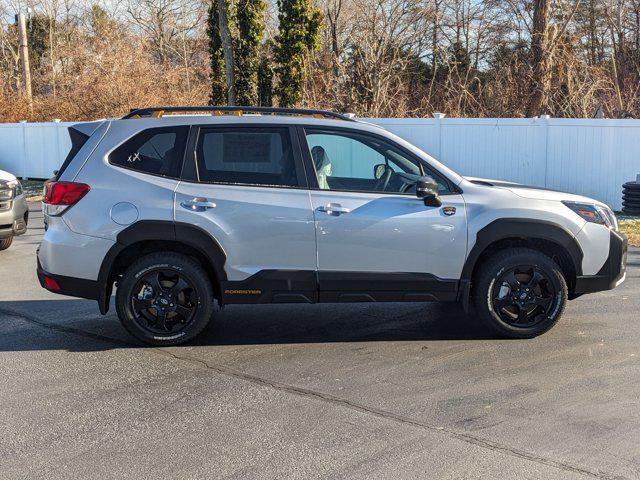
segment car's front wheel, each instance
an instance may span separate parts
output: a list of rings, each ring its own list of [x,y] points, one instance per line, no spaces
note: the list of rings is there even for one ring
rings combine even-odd
[[[123,275],[116,292],[116,306],[118,315],[124,327],[135,337],[145,343],[155,345],[177,345],[193,339],[206,327],[216,310],[217,305],[210,279],[200,264],[195,260],[185,255],[174,253],[154,253],[143,257],[133,263]]]
[[[0,241],[0,251],[8,249],[11,245],[13,241],[13,236],[5,238],[1,240]]]
[[[492,329],[501,335],[512,338],[531,338],[546,332],[555,324],[562,314],[566,305],[568,292],[566,281],[559,265],[550,258],[539,251],[523,248],[512,248],[495,254],[482,265],[474,280],[474,299],[477,312],[482,320]]]

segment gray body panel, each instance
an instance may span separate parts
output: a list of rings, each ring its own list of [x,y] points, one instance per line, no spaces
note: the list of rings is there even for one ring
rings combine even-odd
[[[26,224],[24,220],[24,217],[28,210],[28,206],[24,194],[22,194],[10,201],[8,209],[0,211],[0,239],[23,234],[26,232]]]
[[[175,221],[191,224],[206,230],[221,246],[226,257],[225,269],[228,280],[241,281],[262,270],[316,270],[316,244],[313,218],[308,191],[300,189],[203,184],[180,182],[175,194]],[[195,198],[203,198],[216,206],[200,212],[185,208],[182,204]]]
[[[137,221],[146,220],[187,223],[205,229],[221,247],[226,257],[225,271],[229,281],[241,281],[262,270],[341,271],[356,272],[419,272],[450,280],[459,279],[467,257],[476,242],[477,233],[496,219],[509,218],[541,220],[560,226],[578,241],[584,253],[583,275],[596,274],[609,255],[607,230],[600,225],[588,224],[559,201],[584,198],[552,192],[523,191],[515,186],[485,186],[470,182],[410,144],[379,127],[364,123],[310,118],[257,116],[236,117],[203,115],[107,121],[100,123],[60,179],[86,183],[92,187],[89,193],[60,218],[51,219],[39,255],[43,268],[52,273],[96,281],[102,261],[122,230]],[[414,196],[251,186],[194,183],[137,172],[108,164],[108,153],[137,133],[148,128],[175,125],[246,125],[288,125],[338,127],[382,136],[410,151],[460,188],[462,194],[442,195],[443,207],[429,207]],[[216,206],[200,212],[183,207],[183,202],[202,198]],[[350,212],[335,216],[320,212],[318,208],[329,204],[339,204]],[[455,215],[444,214],[444,207],[456,207]]]
[[[14,190],[14,197],[9,200],[0,201],[0,240],[6,238],[24,234],[27,227],[25,217],[28,211],[28,206],[26,200],[25,193],[16,194],[19,190]],[[16,177],[8,172],[0,171],[0,188],[6,188],[7,182],[13,182],[14,185],[17,181]]]
[[[427,273],[442,279],[459,279],[466,256],[467,246],[465,202],[460,194],[443,196],[443,206],[456,207],[455,215],[444,215],[442,208],[427,207],[422,200],[412,195],[398,195],[314,190],[311,194],[317,231],[318,269],[324,271],[381,272],[412,272]],[[337,215],[325,213],[321,207],[330,205],[345,207],[350,212]]]

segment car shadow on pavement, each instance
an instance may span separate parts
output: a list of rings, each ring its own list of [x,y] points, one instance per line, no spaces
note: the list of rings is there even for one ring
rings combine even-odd
[[[355,342],[471,340],[496,338],[481,326],[474,315],[466,316],[457,304],[414,304],[369,304],[343,305],[333,304],[311,305],[235,305],[224,308],[199,337],[186,345],[207,346]],[[142,346],[120,326],[113,307],[107,316],[100,316],[94,301],[66,300],[0,301],[0,351],[50,350],[93,351]]]

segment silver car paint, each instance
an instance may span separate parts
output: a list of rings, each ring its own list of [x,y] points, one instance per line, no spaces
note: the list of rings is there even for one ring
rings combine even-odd
[[[124,202],[132,204],[138,211],[138,220],[173,220],[173,194],[179,180],[150,175],[108,164],[108,154],[138,131],[121,124],[109,128],[109,135],[92,153],[79,173],[75,176],[74,181],[90,184],[91,189],[81,201],[62,216],[72,232],[116,241],[117,233],[127,227],[112,220],[110,211],[114,205]]]
[[[576,201],[586,201],[592,203],[600,203],[583,197],[555,192],[540,191],[540,197],[544,193],[548,193],[553,200],[547,200],[525,197],[516,193],[510,188],[477,185],[465,179],[460,185],[464,192],[464,196],[468,211],[469,225],[468,223],[469,249],[473,247],[476,241],[477,234],[482,228],[495,220],[502,218],[513,218],[532,219],[545,221],[561,226],[576,238],[584,253],[582,268],[584,275],[594,275],[600,270],[609,254],[609,233],[608,229],[600,225],[588,223],[563,204],[558,198]],[[527,188],[527,194],[537,195],[535,191],[530,193]]]
[[[466,258],[467,244],[466,211],[462,195],[442,195],[443,207],[456,207],[456,213],[448,217],[441,208],[427,207],[422,200],[412,195],[398,195],[317,190],[311,192],[317,231],[318,269],[324,271],[389,272],[426,272],[443,279],[459,279]],[[348,209],[349,213],[333,214],[322,211],[338,206]]]
[[[316,270],[316,246],[313,216],[310,205],[309,192],[301,189],[240,186],[181,182],[175,194],[175,220],[197,226],[209,232],[220,244],[227,258],[225,269],[229,280],[242,280],[261,270],[269,269],[290,270]],[[181,205],[196,198],[205,199],[216,206],[200,212]]]
[[[604,264],[607,259],[609,252],[608,246],[610,241],[609,231],[600,225],[586,222],[583,228],[578,234],[576,238],[583,251],[589,253],[584,255],[583,260],[582,269],[584,275],[593,275],[597,274]]]
[[[38,250],[38,257],[44,270],[48,272],[70,277],[92,280],[96,280],[104,257],[115,242],[105,239],[73,232],[67,225],[63,217],[55,217],[47,216],[47,230]]]
[[[468,253],[475,243],[478,231],[496,219],[505,218],[539,219],[560,225],[577,238],[584,252],[583,271],[585,275],[597,273],[610,251],[607,228],[585,222],[558,200],[575,198],[568,194],[552,194],[547,191],[521,192],[511,187],[489,187],[471,183],[410,144],[377,126],[361,123],[293,117],[248,116],[240,117],[203,115],[107,121],[100,125],[62,178],[88,183],[92,190],[58,221],[51,222],[40,251],[41,260],[51,273],[95,279],[105,253],[125,226],[113,220],[110,213],[113,206],[122,202],[131,203],[138,211],[138,219],[183,221],[201,226],[213,234],[228,256],[227,273],[232,280],[240,280],[263,268],[401,271],[424,271],[445,278],[457,278]],[[443,196],[444,206],[456,206],[456,214],[452,217],[441,216],[441,209],[426,210],[419,200],[407,197],[337,192],[313,192],[295,189],[194,184],[140,173],[110,165],[107,161],[109,152],[138,132],[147,128],[172,125],[231,124],[257,124],[335,126],[382,135],[412,151],[463,189],[463,195]],[[325,203],[341,203],[353,212],[336,217],[322,216],[314,227],[314,210]],[[182,201],[205,196],[217,205],[205,213],[188,211],[180,206]],[[83,245],[83,262],[69,261],[78,257],[72,253],[71,245]],[[89,156],[82,162],[83,153]],[[344,230],[335,228],[343,224]]]
[[[28,205],[26,201],[26,195],[23,193],[16,196],[9,201],[3,202],[4,209],[0,210],[0,226],[7,225],[10,227],[4,228],[0,227],[0,239],[24,234],[26,231],[26,225],[24,221],[24,217],[28,210]],[[17,180],[15,176],[7,171],[0,170],[0,183],[9,182]]]

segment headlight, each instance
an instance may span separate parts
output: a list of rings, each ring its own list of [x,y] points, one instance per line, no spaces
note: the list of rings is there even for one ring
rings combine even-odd
[[[561,202],[573,211],[586,221],[603,225],[616,231],[618,230],[618,225],[616,217],[610,208],[594,204],[580,203],[576,202],[565,201]]]
[[[11,182],[9,182],[9,184],[14,186],[14,196],[16,196],[16,197],[22,194],[23,194],[23,188],[19,180],[15,180]]]
[[[11,200],[14,196],[15,188],[9,184],[11,183],[0,183],[0,201],[7,201]]]
[[[17,180],[12,180],[12,181],[0,183],[0,201],[7,201],[12,199],[22,194],[23,192],[21,183]]]

